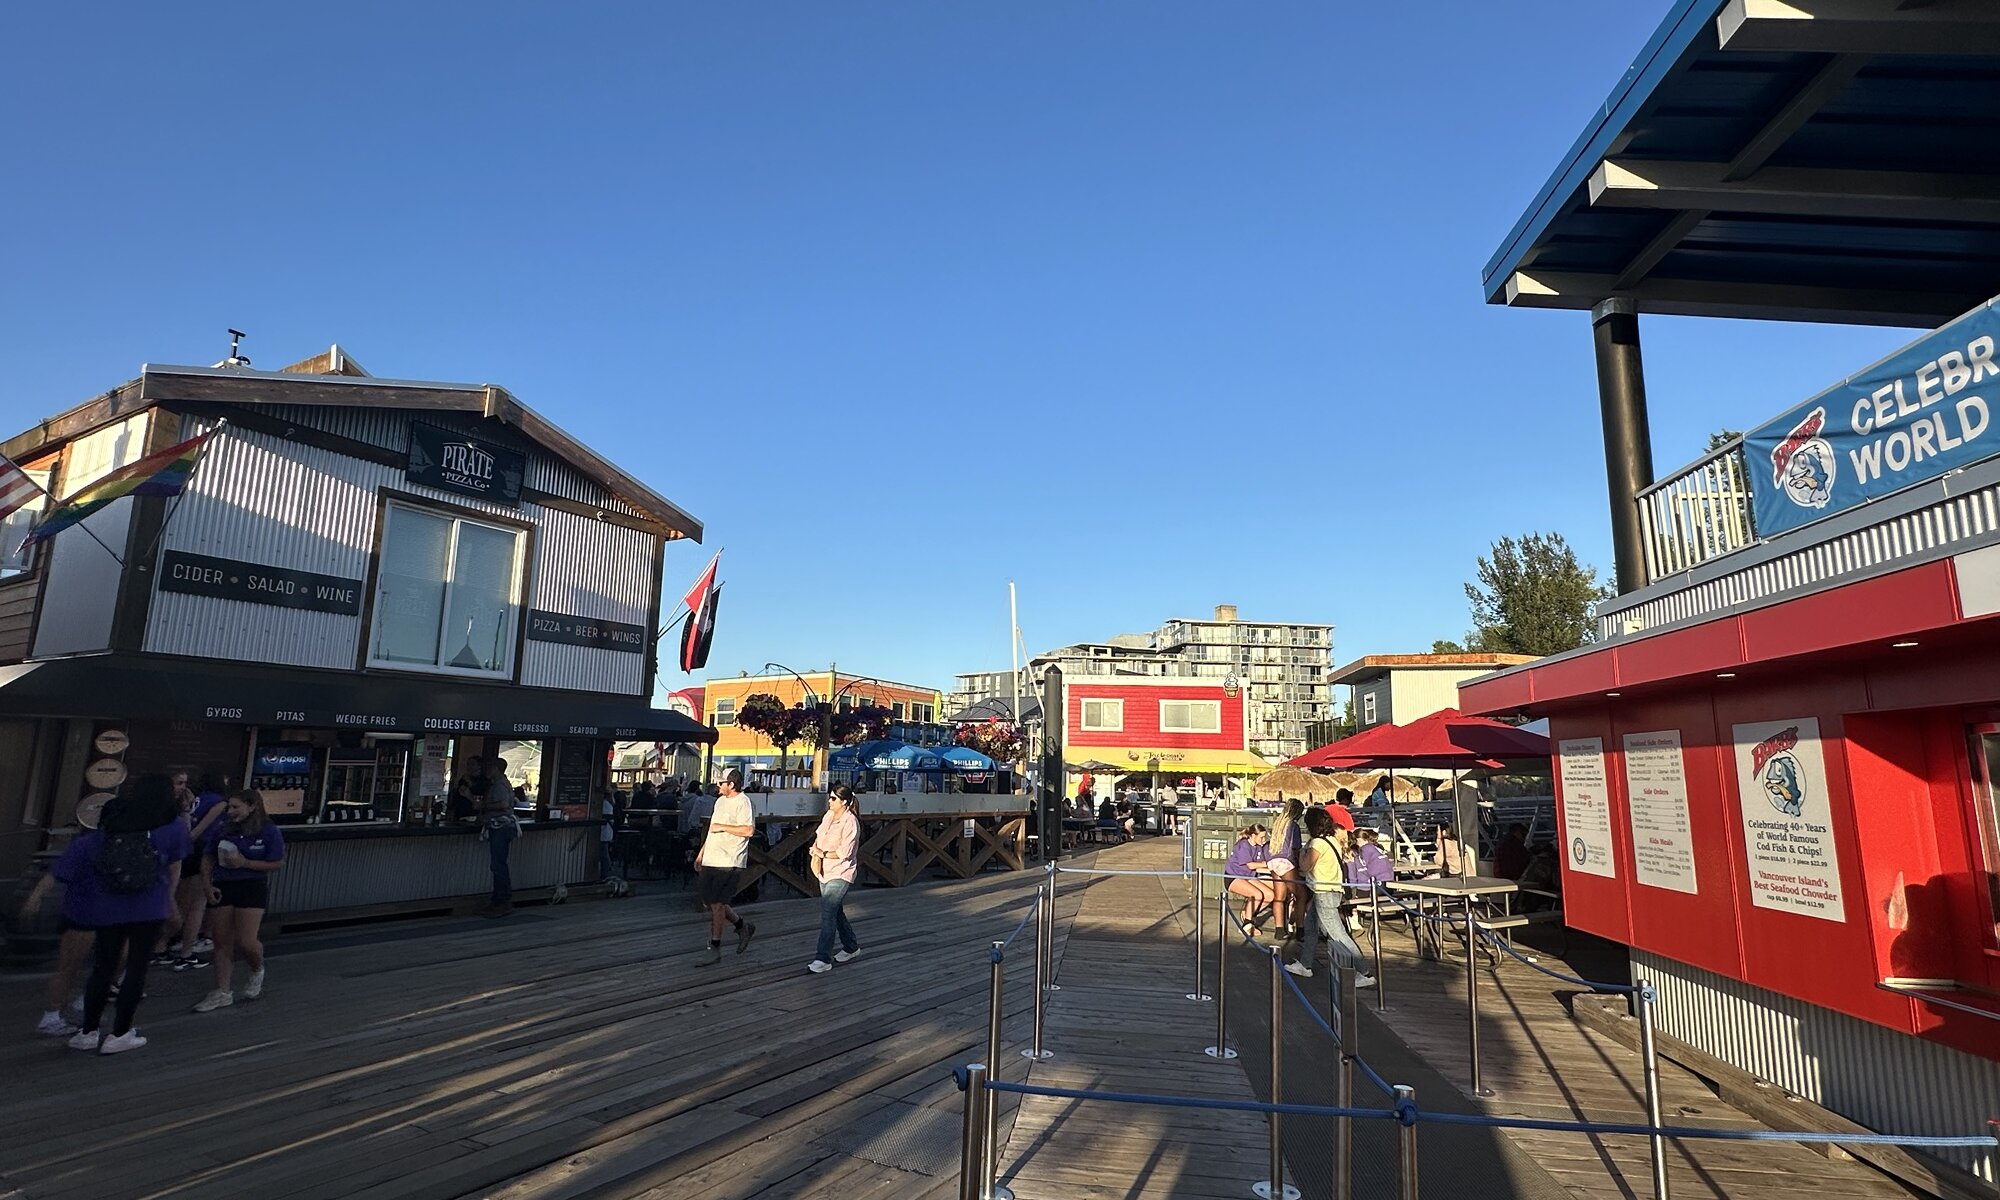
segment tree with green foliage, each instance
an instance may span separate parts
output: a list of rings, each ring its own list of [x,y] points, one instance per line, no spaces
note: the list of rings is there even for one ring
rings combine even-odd
[[[1433,642],[1430,653],[1435,654],[1460,654],[1468,652],[1468,648],[1457,641],[1446,639],[1438,639]]]
[[[1506,536],[1493,544],[1492,553],[1477,560],[1477,580],[1464,586],[1471,608],[1474,627],[1466,645],[1483,652],[1543,656],[1570,650],[1596,639],[1594,604],[1614,593],[1599,582],[1596,570],[1581,564],[1560,533],[1531,533],[1517,540]]]

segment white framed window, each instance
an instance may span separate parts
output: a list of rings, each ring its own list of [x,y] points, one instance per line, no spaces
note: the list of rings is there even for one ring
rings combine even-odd
[[[1081,729],[1087,731],[1123,732],[1123,701],[1114,699],[1084,699],[1082,703]]]
[[[736,716],[736,701],[732,698],[717,699],[712,716],[714,725],[718,728],[735,725]]]
[[[488,676],[512,676],[521,612],[520,597],[525,538],[522,530],[394,503],[385,509],[368,662],[373,666]]]
[[[1160,701],[1160,728],[1162,732],[1220,733],[1220,701],[1210,700]]]
[[[892,704],[892,715],[893,719],[900,721],[905,718],[905,704],[899,701]]]
[[[1364,724],[1374,724],[1377,719],[1377,697],[1375,693],[1371,692],[1363,695],[1362,700],[1362,720]]]
[[[33,571],[39,559],[38,548],[26,544],[26,538],[33,525],[46,511],[50,502],[47,494],[53,475],[53,466],[29,469],[23,468],[22,473],[42,489],[42,493],[13,511],[0,521],[0,578],[7,578]]]

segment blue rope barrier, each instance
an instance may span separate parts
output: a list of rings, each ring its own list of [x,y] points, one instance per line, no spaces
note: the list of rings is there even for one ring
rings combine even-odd
[[[1520,962],[1545,975],[1596,992],[1614,994],[1633,994],[1639,991],[1636,985],[1593,981],[1550,969],[1527,958],[1490,930],[1481,928],[1479,932],[1489,942]]]
[[[1394,1088],[1360,1056],[1356,1054],[1354,1061],[1371,1083],[1375,1087],[1386,1095],[1394,1096]]]
[[[1041,902],[1042,897],[1038,894],[1030,905],[1013,932],[1004,940],[999,948],[993,951],[993,961],[1001,961],[1003,951],[1012,944],[1033,917]]]
[[[1321,1016],[1316,1007],[1305,994],[1296,980],[1289,972],[1285,972],[1285,980],[1308,1013],[1326,1034],[1338,1043],[1340,1038],[1327,1019]],[[1372,1084],[1386,1096],[1394,1097],[1394,1090],[1360,1055],[1355,1055],[1353,1060]]]
[[[1176,1108],[1389,1120],[1408,1125],[1430,1122],[1441,1124],[1581,1133],[1663,1137],[1690,1140],[1773,1141],[1814,1144],[1883,1145],[1935,1148],[1991,1147],[1995,1141],[1991,1135],[1908,1135],[1869,1133],[1853,1134],[1819,1132],[1728,1129],[1617,1123],[1599,1123],[1422,1111],[1412,1102],[1389,1110],[1072,1089],[988,1080],[988,1090],[1016,1094]]]

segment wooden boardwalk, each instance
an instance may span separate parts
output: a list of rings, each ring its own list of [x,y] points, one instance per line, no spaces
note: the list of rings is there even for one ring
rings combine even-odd
[[[818,906],[793,899],[750,906],[760,931],[748,954],[698,967],[706,928],[684,891],[518,912],[506,921],[441,920],[284,937],[273,943],[266,997],[204,1016],[188,1010],[210,985],[207,975],[154,975],[138,1022],[152,1044],[131,1055],[99,1059],[21,1035],[0,1042],[0,1197],[12,1200],[262,1197],[302,1200],[561,1200],[955,1196],[961,1099],[948,1070],[980,1056],[987,1004],[986,940],[1011,930],[1040,874],[1003,872],[962,882],[858,891],[850,904],[864,956],[821,977],[807,974]],[[21,1033],[39,1007],[40,978],[0,979],[0,992]],[[1025,973],[1010,989],[1023,1013],[1033,985]],[[1026,1018],[1009,1021],[1009,1037],[1026,1035]]]

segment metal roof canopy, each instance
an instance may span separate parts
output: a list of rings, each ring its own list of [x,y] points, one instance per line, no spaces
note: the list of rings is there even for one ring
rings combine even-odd
[[[1525,307],[1589,310],[1604,300],[1625,299],[1642,312],[1932,328],[2000,292],[2000,9],[1992,0],[1676,0],[1672,10],[1483,271],[1487,302]]]

